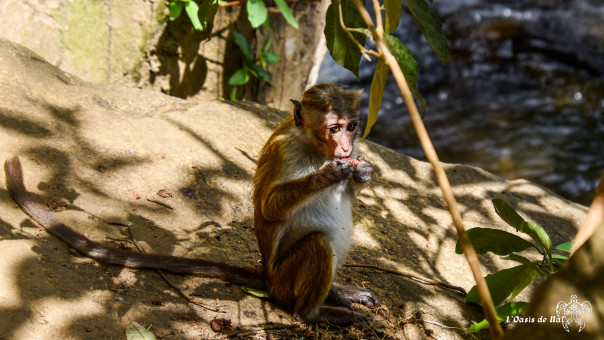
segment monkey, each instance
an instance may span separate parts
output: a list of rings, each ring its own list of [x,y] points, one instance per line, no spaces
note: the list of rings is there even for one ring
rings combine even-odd
[[[262,258],[262,271],[255,268],[243,268],[205,260],[166,255],[133,252],[112,248],[91,240],[70,228],[29,197],[23,181],[23,169],[17,156],[6,159],[4,167],[8,191],[16,203],[35,221],[69,246],[101,263],[137,268],[149,268],[184,274],[193,274],[217,279],[257,289],[266,289],[277,304],[291,313],[294,319],[304,322],[326,321],[337,324],[368,323],[367,318],[362,314],[351,311],[352,303],[359,303],[372,308],[381,305],[369,290],[341,285],[334,282],[336,270],[341,264],[352,242],[352,201],[361,189],[370,183],[373,171],[371,164],[356,154],[355,139],[359,133],[360,116],[359,109],[361,92],[330,83],[313,85],[304,91],[299,101],[292,100],[294,107],[291,115],[275,129],[259,156],[256,172],[252,179],[255,230]]]
[[[302,320],[325,321],[338,324],[362,321],[363,316],[336,305],[349,307],[353,301],[371,307],[380,306],[377,300],[368,290],[358,290],[333,284],[336,270],[342,263],[352,241],[352,201],[361,189],[369,184],[373,172],[371,164],[359,156],[356,160],[355,140],[360,130],[360,115],[359,111],[361,91],[353,91],[331,83],[315,85],[304,91],[300,101],[292,100],[294,106],[292,114],[273,133],[261,152],[253,180],[254,225],[261,251],[264,276],[269,293],[285,308],[292,311],[295,318]],[[324,301],[336,306],[323,306]]]

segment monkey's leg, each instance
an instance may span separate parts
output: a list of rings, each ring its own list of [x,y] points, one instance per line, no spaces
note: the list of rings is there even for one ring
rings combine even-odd
[[[306,236],[296,243],[291,249],[284,253],[273,267],[268,278],[269,289],[273,297],[286,308],[293,309],[293,316],[299,320],[312,322],[323,321],[337,324],[366,323],[368,319],[363,315],[343,308],[322,306],[325,299],[329,293],[335,272],[333,253],[328,237],[320,232],[315,232]]]
[[[367,289],[354,287],[354,286],[338,284],[334,282],[326,299],[325,303],[336,306],[345,307],[350,309],[352,307],[352,303],[359,303],[367,307],[372,308],[378,307],[381,305],[377,299],[371,291]]]

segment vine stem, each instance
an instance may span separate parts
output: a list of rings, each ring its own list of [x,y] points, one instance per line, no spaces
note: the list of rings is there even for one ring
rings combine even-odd
[[[346,34],[351,41],[357,46],[366,60],[370,62],[371,60],[369,56],[367,55],[367,51],[353,36],[346,26],[343,19],[342,6],[341,2],[338,2],[339,19],[340,25],[342,29]]]
[[[442,287],[453,290],[465,297],[467,296],[467,292],[461,287],[455,286],[447,283],[434,280],[423,277],[412,273],[408,273],[402,272],[396,270],[392,270],[375,265],[363,264],[344,264],[343,267],[352,268],[367,268],[376,270],[381,271],[395,275],[406,277],[429,285],[434,285]]]
[[[465,256],[474,277],[484,313],[489,323],[490,334],[492,339],[498,339],[503,335],[503,331],[499,323],[490,292],[481,271],[479,261],[474,248],[466,232],[447,176],[427,132],[402,71],[398,63],[387,47],[381,35],[377,31],[369,14],[363,5],[357,0],[352,0],[358,9],[366,24],[371,31],[378,48],[378,52],[382,55],[384,63],[389,67],[400,90],[410,115],[414,127],[421,145],[428,160],[431,164],[456,229],[459,241],[464,251]],[[376,14],[382,10],[374,2],[374,7]]]

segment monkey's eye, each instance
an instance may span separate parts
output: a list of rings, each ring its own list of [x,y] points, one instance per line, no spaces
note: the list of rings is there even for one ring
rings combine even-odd
[[[352,123],[347,126],[347,130],[351,132],[355,130],[357,126],[357,124],[356,123]]]
[[[341,131],[341,127],[337,125],[332,125],[334,126],[329,127],[330,132],[332,133],[336,133]]]

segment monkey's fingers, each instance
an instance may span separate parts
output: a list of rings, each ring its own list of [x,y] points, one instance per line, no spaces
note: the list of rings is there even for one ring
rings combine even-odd
[[[365,161],[358,163],[358,165],[354,168],[353,178],[356,183],[368,183],[370,182],[372,177],[373,171],[371,164]]]

